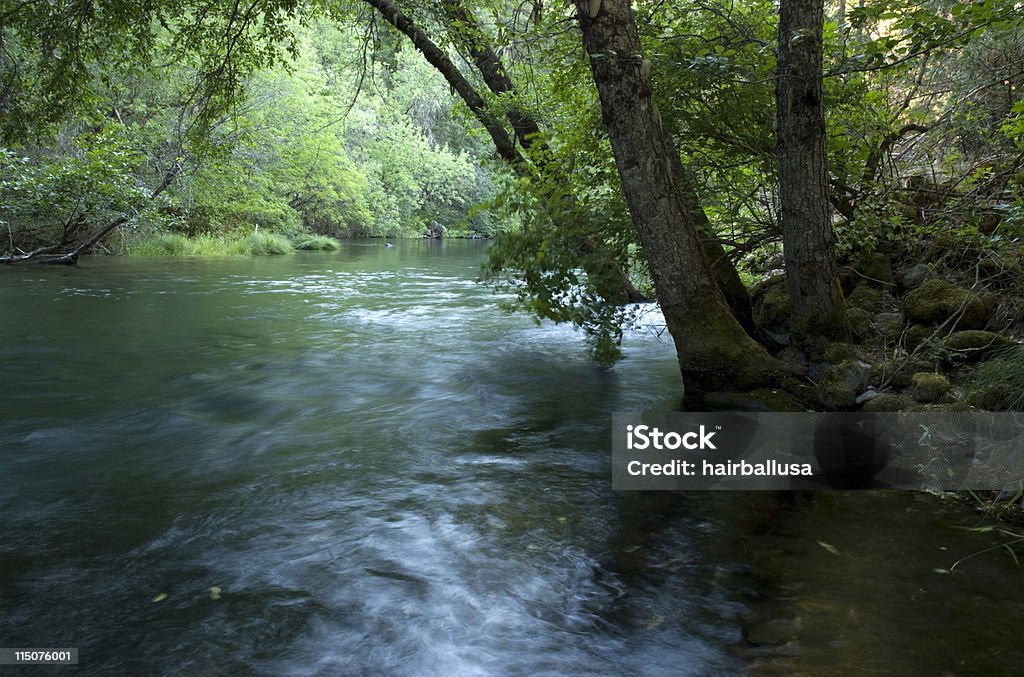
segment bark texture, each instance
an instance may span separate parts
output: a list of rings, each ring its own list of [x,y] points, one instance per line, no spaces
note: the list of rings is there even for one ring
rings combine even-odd
[[[837,337],[847,333],[845,317],[837,276],[831,209],[829,200],[822,67],[823,0],[782,0],[780,8],[777,77],[777,149],[780,168],[781,222],[790,300],[796,335],[804,337],[818,335]]]
[[[650,65],[642,56],[638,33],[629,0],[576,0],[578,17],[602,107],[603,116],[631,215],[648,259],[649,266],[668,328],[674,340],[687,391],[710,389],[744,389],[771,379],[777,374],[778,364],[745,332],[730,311],[714,278],[698,229],[695,206],[684,197],[675,169],[679,158],[665,132],[651,94]]]

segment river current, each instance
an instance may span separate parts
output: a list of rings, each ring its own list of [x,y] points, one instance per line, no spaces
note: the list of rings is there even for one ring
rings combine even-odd
[[[653,320],[625,337],[625,359],[609,370],[592,363],[579,333],[499,309],[500,296],[476,283],[485,243],[410,241],[388,249],[377,243],[347,243],[341,252],[236,260],[86,258],[75,269],[23,266],[0,270],[0,647],[78,647],[82,675],[638,675],[781,674],[1009,674],[1024,661],[1018,626],[1024,614],[1024,576],[1004,549],[982,553],[944,575],[955,560],[998,544],[1000,533],[969,531],[980,519],[958,503],[920,494],[613,493],[610,478],[611,413],[678,407],[681,385],[672,346]],[[19,668],[25,674],[64,674],[69,668]]]

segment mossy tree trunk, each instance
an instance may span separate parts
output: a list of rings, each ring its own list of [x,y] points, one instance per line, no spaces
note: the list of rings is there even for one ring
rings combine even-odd
[[[844,337],[848,332],[840,288],[837,282],[837,268],[831,206],[829,200],[822,66],[823,0],[782,0],[780,8],[776,97],[777,107],[777,148],[780,170],[781,223],[794,333],[800,338],[821,335],[834,338]]]
[[[759,344],[752,340],[734,317],[716,283],[702,242],[694,207],[683,194],[674,168],[679,164],[676,150],[665,132],[651,93],[650,63],[643,58],[635,20],[628,0],[575,0],[578,17],[607,128],[630,213],[647,257],[658,298],[676,348],[688,392],[709,389],[743,389],[771,379],[780,367]]]

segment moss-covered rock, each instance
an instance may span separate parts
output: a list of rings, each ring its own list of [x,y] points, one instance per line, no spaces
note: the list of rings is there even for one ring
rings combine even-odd
[[[949,380],[943,375],[930,372],[919,372],[914,374],[911,380],[910,394],[917,401],[923,403],[936,403],[949,392],[952,386]]]
[[[913,374],[920,370],[915,366],[905,360],[886,360],[877,365],[872,375],[872,380],[879,385],[887,384],[893,388],[902,390],[910,386]]]
[[[824,374],[818,385],[818,396],[821,403],[827,407],[835,409],[851,407],[855,404],[857,395],[865,389],[869,382],[872,370],[871,365],[863,361],[847,360],[828,369]]]
[[[925,326],[920,324],[914,324],[909,327],[906,334],[906,349],[911,352],[917,349],[920,344],[931,337],[935,332],[934,328]]]
[[[854,307],[847,309],[847,316],[851,332],[854,338],[863,341],[873,337],[878,334],[874,324],[874,315],[870,312],[861,308]]]
[[[895,339],[901,334],[904,322],[904,317],[899,313],[879,313],[875,319],[874,326],[880,336],[887,339]]]
[[[915,405],[914,400],[909,397],[903,395],[891,393],[884,393],[879,396],[865,403],[862,408],[863,411],[874,412],[893,412],[904,411]]]
[[[885,286],[893,285],[894,279],[891,261],[889,256],[883,253],[877,252],[863,255],[857,262],[854,267],[861,277],[875,284],[879,284]]]
[[[900,290],[907,291],[916,289],[922,285],[925,281],[934,277],[934,273],[928,265],[923,263],[918,263],[910,267],[901,271],[897,276]]]
[[[956,331],[944,339],[945,347],[960,354],[970,361],[978,361],[986,359],[993,352],[1012,346],[1013,342],[999,334],[981,330]]]
[[[956,328],[963,330],[968,329],[981,329],[989,316],[989,312],[982,300],[974,293],[957,287],[947,281],[939,279],[933,279],[925,282],[919,287],[907,294],[903,302],[903,311],[907,318],[914,322],[926,325],[940,324],[957,314],[961,315],[956,323]]]
[[[883,296],[882,292],[866,284],[858,284],[846,298],[848,308],[858,308],[870,312],[877,312],[883,309]]]
[[[981,259],[978,264],[979,272],[983,280],[992,285],[1000,287],[1016,284],[1024,277],[1024,265],[1019,257],[1007,255],[990,255]]]
[[[787,284],[784,276],[778,276],[766,281],[755,287],[751,294],[752,313],[755,327],[759,333],[768,337],[780,345],[788,345],[790,340],[788,325],[790,321],[791,315]]]

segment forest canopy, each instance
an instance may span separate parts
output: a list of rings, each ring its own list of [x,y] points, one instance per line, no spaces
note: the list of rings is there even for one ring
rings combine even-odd
[[[861,3],[772,0],[547,4],[451,0],[436,2],[263,0],[167,3],[2,0],[0,12],[0,224],[6,232],[5,262],[95,251],[139,253],[194,253],[197,239],[213,252],[233,238],[263,235],[310,243],[317,236],[497,235],[484,275],[539,317],[586,327],[602,360],[612,360],[636,300],[658,297],[664,310],[674,266],[715,282],[686,298],[722,298],[740,330],[727,341],[737,348],[751,335],[761,344],[777,348],[755,325],[748,294],[753,284],[780,269],[788,269],[794,313],[808,293],[841,310],[841,298],[829,290],[838,269],[879,253],[966,269],[985,261],[997,268],[1020,250],[1024,229],[1024,98],[1022,4],[989,0],[869,0]],[[641,142],[616,138],[615,117],[622,114],[626,130],[648,126],[670,181],[681,219],[704,253],[662,255],[643,229],[642,196],[630,192],[627,151]],[[811,225],[787,225],[787,166],[799,167],[818,141],[797,142],[806,124],[792,124],[785,85],[801,66],[800,80],[820,80],[820,108],[807,108],[808,121],[822,116],[819,237],[799,265],[793,257]],[[796,332],[842,334],[850,329],[841,311],[832,327],[798,327]],[[831,262],[817,281],[799,282],[797,273],[818,260]],[[639,99],[613,86],[632,81]]]

